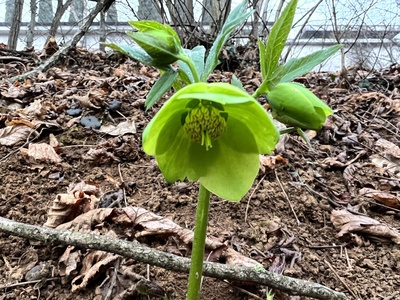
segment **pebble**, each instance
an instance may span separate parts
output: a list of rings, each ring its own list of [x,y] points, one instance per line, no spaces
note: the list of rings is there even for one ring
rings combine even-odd
[[[97,117],[93,116],[84,116],[86,117],[82,117],[80,121],[81,125],[83,125],[85,128],[98,129],[101,127],[101,123]]]
[[[108,101],[107,106],[110,111],[116,111],[120,109],[122,104],[121,101],[115,100],[113,100],[109,102]]]
[[[78,108],[74,108],[66,110],[66,113],[71,116],[79,116],[82,112],[82,110]]]

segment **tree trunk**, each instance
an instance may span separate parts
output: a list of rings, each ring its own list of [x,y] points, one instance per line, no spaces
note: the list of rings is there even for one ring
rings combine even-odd
[[[101,51],[105,51],[105,46],[101,43],[105,43],[106,41],[106,29],[105,18],[105,14],[102,10],[102,12],[100,12],[100,29],[99,48]]]
[[[21,23],[22,12],[23,6],[23,0],[15,0],[15,4],[14,12],[9,35],[8,40],[8,48],[14,50],[18,49],[17,48],[18,39]]]
[[[46,43],[47,43],[48,39],[52,37],[55,37],[56,33],[61,21],[61,19],[67,9],[71,4],[73,0],[67,0],[64,5],[62,1],[63,0],[58,0],[57,5],[57,9],[53,20],[49,31]]]
[[[31,15],[30,22],[28,26],[27,35],[27,42],[26,46],[29,48],[33,47],[33,43],[34,33],[36,23],[37,9],[37,0],[30,0],[30,7]]]
[[[231,8],[231,0],[205,0],[204,7],[203,17],[202,22],[210,25],[209,34],[215,37],[220,30],[230,12]]]
[[[250,41],[257,41],[257,39],[259,35],[259,23],[261,14],[262,0],[253,0],[251,4],[253,9],[255,10],[255,12],[252,16],[253,19],[252,26],[250,34]]]

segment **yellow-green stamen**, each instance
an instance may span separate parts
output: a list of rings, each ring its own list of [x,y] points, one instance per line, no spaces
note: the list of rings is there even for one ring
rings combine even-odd
[[[218,109],[209,104],[206,105],[200,104],[198,106],[190,110],[187,114],[185,118],[183,127],[185,131],[190,139],[201,144],[205,146],[207,150],[212,147],[212,141],[220,137],[226,128],[226,118],[223,117]]]

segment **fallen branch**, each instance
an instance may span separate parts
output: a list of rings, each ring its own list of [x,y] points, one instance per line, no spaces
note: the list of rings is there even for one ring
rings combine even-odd
[[[68,42],[56,52],[46,61],[35,69],[21,75],[15,76],[5,80],[12,82],[18,81],[22,81],[28,78],[37,76],[40,73],[45,71],[49,69],[58,63],[61,59],[64,56],[73,48],[75,47],[80,40],[86,33],[91,25],[96,16],[107,7],[111,5],[110,2],[112,3],[115,0],[99,0],[96,5],[94,9],[88,15],[85,22],[79,29],[69,42]]]
[[[4,218],[0,217],[0,231],[13,235],[44,242],[47,244],[61,244],[110,252],[134,259],[139,262],[145,263],[177,272],[188,273],[190,266],[190,259],[181,257],[150,248],[142,245],[137,242],[130,242],[105,236],[77,232],[52,229],[17,222]],[[273,273],[261,268],[253,268],[235,267],[217,263],[204,262],[203,275],[223,280],[242,281],[257,283],[286,292],[292,295],[299,295],[322,299],[341,300],[346,298],[344,294],[332,290],[322,285]]]

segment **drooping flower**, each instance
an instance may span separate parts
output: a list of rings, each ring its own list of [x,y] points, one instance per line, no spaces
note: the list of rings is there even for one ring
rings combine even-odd
[[[191,181],[199,180],[202,185],[213,193],[227,200],[238,201],[244,196],[251,186],[259,170],[259,154],[270,153],[274,148],[279,138],[279,134],[271,119],[263,107],[252,97],[242,90],[226,83],[195,83],[183,88],[176,93],[167,101],[145,129],[143,133],[143,147],[145,152],[150,155],[154,155],[163,174],[168,182],[187,179]]]
[[[177,61],[183,53],[183,49],[178,35],[169,25],[160,23],[155,21],[144,21],[130,21],[129,24],[138,29],[138,32],[126,32],[151,58],[150,64],[161,69]]]
[[[333,114],[332,109],[306,88],[299,84],[293,83],[280,83],[267,94],[268,102],[271,108],[273,117],[279,121],[287,125],[305,129],[320,130],[326,121],[327,116]]]

